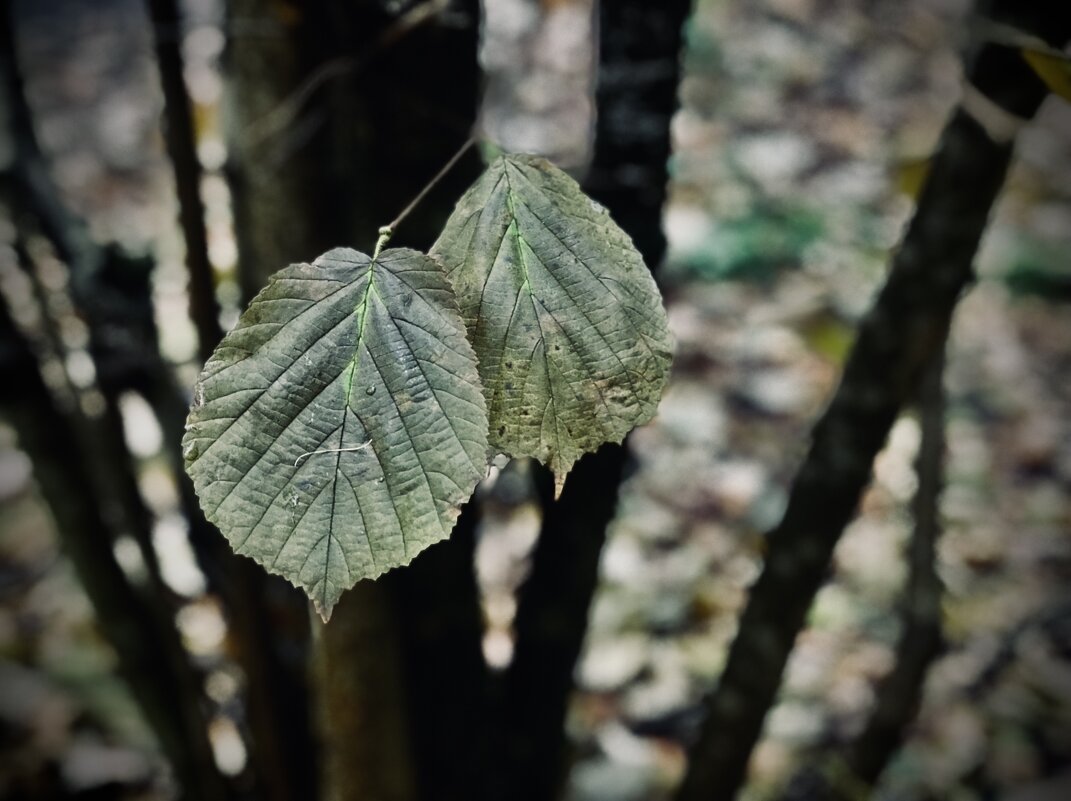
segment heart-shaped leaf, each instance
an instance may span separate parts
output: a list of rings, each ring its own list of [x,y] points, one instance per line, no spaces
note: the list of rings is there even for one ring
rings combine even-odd
[[[620,442],[629,431],[652,418],[668,377],[672,346],[660,295],[648,269],[627,235],[611,219],[605,209],[584,194],[574,180],[542,158],[511,155],[497,158],[459,202],[431,253],[446,265],[478,360],[489,417],[491,448],[513,456],[535,456],[555,472],[558,493],[575,460],[606,442]]]
[[[407,563],[423,549],[449,535],[460,509],[486,471],[487,419],[475,361],[450,285],[440,265],[422,254],[404,249],[386,250],[374,260],[350,249],[335,249],[310,264],[296,264],[277,272],[214,352],[198,382],[184,440],[184,456],[205,513],[237,550],[306,590],[325,621],[342,592],[360,580]]]

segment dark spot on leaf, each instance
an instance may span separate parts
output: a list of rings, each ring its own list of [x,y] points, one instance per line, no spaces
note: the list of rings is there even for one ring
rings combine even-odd
[[[506,430],[506,426],[500,426],[498,430],[498,434],[500,435],[504,435]]]

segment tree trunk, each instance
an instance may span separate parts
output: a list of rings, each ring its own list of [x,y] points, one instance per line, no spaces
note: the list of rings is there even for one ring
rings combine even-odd
[[[468,138],[476,115],[478,8],[474,0],[411,4],[396,12],[373,0],[274,3],[268,10],[252,0],[232,0],[229,25],[235,33],[229,52],[231,167],[244,294],[248,299],[272,273],[291,262],[310,261],[333,246],[348,245],[371,253],[379,227],[393,218]],[[449,542],[436,545],[405,570],[359,586],[345,596],[329,624],[318,631],[317,662],[323,678],[318,705],[329,799],[468,798],[477,768],[473,760],[483,688],[480,609],[473,571],[471,509]],[[400,225],[391,244],[428,248],[457,200],[479,170],[479,159],[471,152]],[[355,658],[348,670],[338,660]]]
[[[327,627],[318,627],[315,676],[324,700],[318,711],[325,749],[324,801],[410,801],[416,798],[416,784],[404,709],[404,674],[398,642],[398,625],[387,593],[375,582],[362,582],[342,597]]]

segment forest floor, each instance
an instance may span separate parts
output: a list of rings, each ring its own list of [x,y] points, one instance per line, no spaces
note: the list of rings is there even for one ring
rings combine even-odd
[[[761,564],[763,534],[776,522],[811,426],[833,391],[855,322],[867,307],[910,212],[912,193],[958,91],[965,0],[763,0],[700,0],[690,25],[666,223],[671,251],[662,276],[677,351],[672,381],[655,421],[632,436],[635,464],[607,545],[569,723],[577,754],[567,793],[571,801],[652,801],[666,797],[684,769],[684,742],[698,724],[699,702],[720,672],[745,593]],[[1071,106],[1051,101],[1021,138],[1018,160],[978,261],[980,279],[958,311],[949,353],[947,487],[941,500],[945,652],[929,675],[919,719],[880,787],[880,798],[1038,801],[1071,798],[1071,321],[1067,255],[1071,250]],[[145,750],[146,732],[93,625],[92,613],[55,541],[14,432],[0,425],[0,786],[0,794],[36,780],[82,791],[115,781],[154,799],[160,763]],[[153,289],[166,352],[186,381],[196,371],[167,166],[160,146],[150,38],[137,1],[115,0],[90,13],[75,13],[70,0],[17,4],[27,23],[28,83],[57,179],[98,239],[152,251],[159,261]],[[820,594],[753,762],[748,801],[772,796],[804,761],[857,732],[873,702],[875,681],[891,667],[920,426],[909,414],[897,423],[857,517],[837,550],[835,574]],[[514,0],[498,0],[506,14],[486,56],[491,78],[485,126],[509,146],[552,151],[569,166],[584,162],[590,111],[583,76],[590,54],[589,5],[559,2],[542,25]],[[125,410],[170,582],[190,599],[179,622],[188,645],[209,668],[210,690],[224,708],[240,682],[224,661],[225,633],[215,605],[197,593],[155,422],[133,397]],[[486,651],[493,664],[508,660],[512,597],[535,526],[532,508],[503,509],[486,529],[479,556],[491,626]],[[204,23],[187,39],[188,77],[205,120],[204,158],[220,167],[218,58],[223,42],[213,1],[197,0]],[[222,298],[234,304],[233,249],[222,179],[211,173],[205,185]],[[213,733],[220,761],[239,770],[244,758],[233,722],[220,715]],[[511,69],[515,42],[523,41],[538,69]]]

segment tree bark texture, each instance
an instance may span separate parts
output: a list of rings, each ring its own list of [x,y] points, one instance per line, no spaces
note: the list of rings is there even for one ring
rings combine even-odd
[[[565,484],[560,498],[555,503],[553,477],[545,470],[538,471],[539,494],[545,513],[528,580],[524,583],[515,624],[516,642],[513,661],[505,674],[497,701],[486,778],[489,799],[548,800],[558,797],[567,766],[568,752],[564,724],[573,687],[573,674],[587,627],[588,612],[597,585],[599,558],[608,526],[616,508],[617,492],[627,457],[623,445],[605,445],[596,453],[579,460]]]
[[[962,105],[955,110],[944,131],[912,221],[892,261],[889,277],[874,305],[862,321],[839,388],[813,432],[812,443],[792,485],[784,517],[768,537],[766,562],[751,592],[719,684],[706,702],[707,718],[693,748],[689,768],[678,795],[679,801],[733,799],[746,777],[748,761],[780,683],[784,667],[812,601],[825,578],[834,548],[870,479],[872,463],[902,407],[914,396],[925,368],[944,345],[954,307],[973,277],[972,262],[993,204],[1003,184],[1013,149],[1011,141],[995,141]],[[1046,89],[1014,51],[988,44],[971,57],[968,79],[979,92],[1014,116],[1029,120],[1045,97]],[[1071,31],[1050,27],[1043,32],[1064,42]],[[1068,16],[1063,9],[1051,16]]]
[[[668,191],[668,163],[671,147],[671,120],[678,107],[684,26],[692,10],[692,0],[666,0],[657,4],[637,0],[603,0],[599,4],[599,45],[594,157],[583,188],[608,209],[616,222],[629,234],[651,270],[658,272],[667,244],[660,220]]]
[[[390,574],[387,584],[404,627],[400,638],[413,747],[418,767],[420,798],[429,801],[465,801],[472,798],[486,768],[480,743],[487,712],[487,666],[482,652],[483,619],[474,566],[475,540],[479,515],[479,506],[474,498],[464,507],[449,540],[431,547],[403,570]]]

